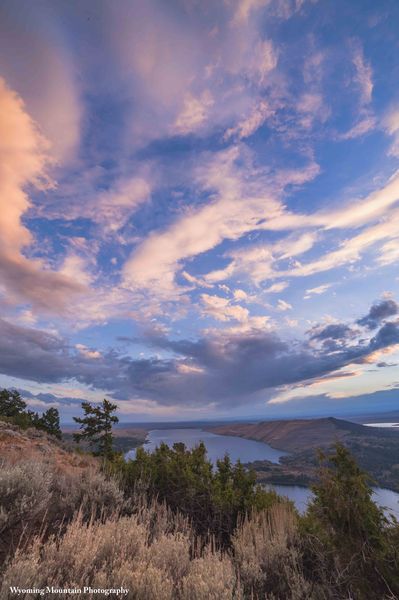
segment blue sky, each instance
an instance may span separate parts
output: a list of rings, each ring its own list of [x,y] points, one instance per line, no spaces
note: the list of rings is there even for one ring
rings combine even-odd
[[[399,7],[396,1],[241,0],[88,2],[3,0],[0,9],[0,385],[20,389],[30,406],[40,411],[50,405],[58,406],[65,421],[78,412],[81,400],[99,401],[105,396],[116,400],[122,420],[163,420],[318,414],[350,414],[394,409],[398,406],[399,316],[399,34]]]

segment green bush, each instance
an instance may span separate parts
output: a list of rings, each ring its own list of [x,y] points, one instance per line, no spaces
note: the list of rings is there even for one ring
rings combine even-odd
[[[152,454],[141,448],[137,450],[135,459],[127,462],[120,460],[113,463],[112,471],[121,477],[121,482],[127,494],[133,493],[139,488],[150,497],[165,503],[175,512],[179,511],[190,519],[197,534],[204,536],[210,534],[216,537],[217,541],[225,545],[230,544],[230,537],[238,523],[245,515],[267,508],[281,499],[273,492],[265,490],[256,484],[256,476],[253,471],[245,469],[239,461],[233,465],[228,456],[218,461],[215,469],[206,457],[206,449],[203,443],[189,451],[182,443],[177,443],[171,448],[162,443]]]
[[[328,455],[321,454],[322,467],[319,476],[319,483],[313,487],[314,497],[302,522],[302,530],[305,546],[304,554],[308,556],[308,568],[325,580],[338,594],[342,594],[346,597],[375,600],[382,598],[396,598],[399,593],[399,532],[397,523],[390,524],[381,509],[373,502],[369,476],[361,470],[347,448],[340,444],[336,444],[334,451]]]
[[[21,397],[17,390],[12,390],[2,389],[0,392],[0,415],[7,417],[15,417],[21,414],[26,408],[26,404]]]

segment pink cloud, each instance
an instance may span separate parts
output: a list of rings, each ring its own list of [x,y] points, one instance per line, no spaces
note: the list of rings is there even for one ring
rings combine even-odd
[[[83,286],[62,274],[48,270],[41,260],[28,260],[21,252],[33,241],[30,232],[20,220],[30,206],[30,201],[26,191],[27,186],[31,185],[41,188],[52,185],[48,177],[49,157],[49,145],[27,113],[21,98],[8,88],[4,80],[0,78],[0,267],[2,292],[6,295],[8,301],[12,300],[23,303],[29,302],[42,309],[56,311],[65,306],[69,295],[83,290]]]
[[[73,158],[80,140],[80,127],[83,109],[72,59],[62,42],[62,32],[56,18],[56,12],[50,9],[49,5],[31,5],[24,3],[24,19],[20,15],[20,11],[0,7],[0,69],[7,82],[23,99],[31,116],[39,125],[42,132],[51,143],[52,154],[60,163]]]

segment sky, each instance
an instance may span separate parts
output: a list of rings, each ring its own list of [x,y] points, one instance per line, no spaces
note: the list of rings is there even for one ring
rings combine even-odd
[[[297,417],[307,415],[351,415],[399,408],[399,5],[397,0],[128,0],[124,1],[2,0],[0,11],[0,386],[19,389],[31,408],[39,412],[55,405],[66,423],[79,414],[81,401],[115,400],[122,421]]]

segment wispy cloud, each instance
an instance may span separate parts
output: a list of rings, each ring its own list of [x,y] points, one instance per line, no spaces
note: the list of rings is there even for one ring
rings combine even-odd
[[[48,11],[48,4],[44,2],[41,6],[25,5],[24,18],[7,3],[0,8],[0,66],[1,74],[16,92],[23,97],[29,113],[39,126],[43,134],[51,142],[51,154],[61,163],[75,158],[80,141],[81,127],[84,110],[78,82],[78,75],[75,71],[72,57],[58,35],[60,25],[57,21],[55,11]]]
[[[273,198],[258,197],[258,182],[253,183],[253,192],[246,173],[245,189],[243,176],[235,166],[237,159],[241,158],[239,148],[234,146],[207,160],[207,164],[197,173],[197,182],[206,189],[213,192],[215,199],[197,211],[189,211],[167,230],[151,236],[136,250],[124,268],[125,285],[133,287],[139,285],[145,287],[156,286],[160,293],[175,290],[175,275],[184,260],[210,250],[218,245],[225,239],[235,240],[254,229],[255,223],[263,218],[270,218],[282,211],[281,203]],[[244,193],[246,197],[245,205],[241,202]]]
[[[383,126],[385,130],[393,139],[393,141],[389,148],[389,155],[397,157],[399,156],[399,108],[393,107],[384,115],[383,120]]]
[[[292,310],[293,309],[292,305],[285,301],[281,299],[279,299],[277,303],[277,310],[284,312],[288,310]]]
[[[361,102],[364,106],[371,101],[373,89],[372,70],[370,64],[365,60],[363,50],[358,40],[352,40],[353,54],[353,63],[355,70],[355,74],[354,79],[359,88],[360,94]]]
[[[323,284],[319,286],[313,288],[307,289],[305,294],[304,299],[308,299],[313,295],[320,295],[325,293],[332,285],[332,284],[328,283],[330,284]]]

